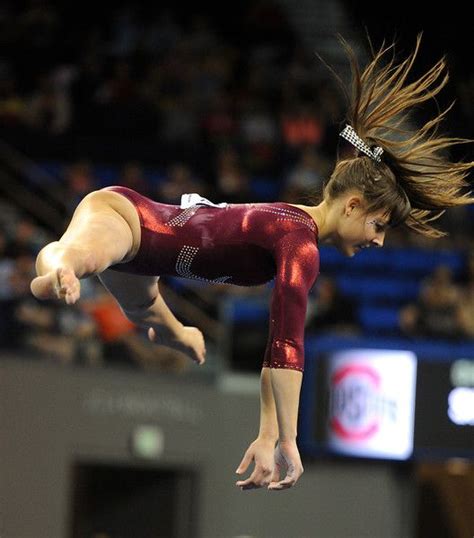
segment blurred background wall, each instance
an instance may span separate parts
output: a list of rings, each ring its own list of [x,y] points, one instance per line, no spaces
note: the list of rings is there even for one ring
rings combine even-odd
[[[4,359],[1,365],[2,442],[0,455],[2,463],[2,535],[13,538],[34,537],[87,536],[203,536],[207,537],[234,536],[367,536],[394,537],[411,535],[414,523],[409,507],[414,495],[407,470],[395,471],[389,464],[335,463],[307,463],[304,477],[294,490],[283,492],[252,491],[244,492],[235,487],[235,469],[242,455],[243,440],[250,439],[256,434],[255,415],[258,404],[258,394],[229,386],[209,386],[162,377],[113,371],[67,370],[32,362],[22,363]],[[152,431],[140,433],[140,426],[159,432],[160,441],[153,440]]]

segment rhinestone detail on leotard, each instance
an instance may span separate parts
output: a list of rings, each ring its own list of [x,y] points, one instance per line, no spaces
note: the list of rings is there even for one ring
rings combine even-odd
[[[285,209],[281,208],[276,208],[258,207],[257,210],[278,215],[280,218],[277,220],[289,220],[294,222],[298,222],[304,224],[310,228],[314,232],[316,229],[314,222],[309,216],[307,218],[301,215],[290,210]]]
[[[194,274],[190,269],[193,260],[199,251],[199,248],[187,245],[184,245],[181,249],[178,255],[176,262],[176,273],[183,277],[192,279],[199,280],[211,283],[229,283],[225,282],[233,277],[227,276],[219,277],[215,279],[208,279]]]
[[[166,223],[169,226],[183,226],[196,212],[199,208],[198,206],[194,206],[188,208],[184,210],[178,215]]]

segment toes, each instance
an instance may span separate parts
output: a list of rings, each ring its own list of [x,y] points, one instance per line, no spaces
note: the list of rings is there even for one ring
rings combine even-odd
[[[80,285],[79,281],[71,269],[63,269],[61,268],[56,271],[56,280],[54,288],[58,299],[62,299],[69,305],[73,304],[80,298]]]
[[[165,343],[163,339],[159,333],[152,328],[148,328],[148,336],[149,340],[157,345],[165,345]]]
[[[155,332],[153,328],[149,328],[147,332],[148,337],[151,342],[154,342],[155,338]]]
[[[30,285],[31,291],[35,297],[42,300],[47,299],[53,298],[55,295],[53,287],[50,280],[49,276],[45,275],[46,276],[40,276],[33,279]]]
[[[79,298],[80,295],[79,290],[77,284],[73,289],[72,291],[68,291],[65,296],[64,299],[66,303],[66,304],[71,305],[75,303],[76,303]]]
[[[76,303],[80,296],[80,284],[79,280],[71,269],[63,269],[61,268],[45,275],[39,276],[33,279],[30,285],[31,293],[37,298],[41,300],[52,299],[57,299],[65,301],[65,303],[70,305]]]

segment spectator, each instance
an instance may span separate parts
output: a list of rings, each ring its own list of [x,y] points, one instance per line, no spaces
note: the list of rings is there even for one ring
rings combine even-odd
[[[176,21],[173,11],[168,7],[160,6],[144,23],[143,34],[141,39],[144,50],[156,57],[160,57],[175,48],[182,35],[183,31]]]
[[[129,60],[122,59],[116,59],[112,64],[112,71],[108,75],[102,87],[99,91],[98,96],[99,101],[106,104],[112,104],[125,105],[135,100],[138,94],[138,88],[135,75],[132,71],[132,66]]]
[[[193,14],[191,19],[189,32],[185,38],[187,46],[193,53],[202,57],[208,56],[210,52],[216,50],[218,46],[218,39],[212,26],[211,20],[209,16],[201,13],[199,14]]]
[[[199,134],[199,118],[194,101],[194,96],[191,92],[187,91],[181,95],[161,100],[158,105],[160,116],[160,123],[159,132],[160,140],[167,142],[169,146],[185,145],[189,146],[196,144]],[[156,102],[156,95],[154,99]]]
[[[400,327],[403,334],[407,336],[452,339],[459,338],[463,333],[459,303],[460,299],[460,288],[454,283],[452,272],[448,266],[440,265],[435,270],[428,278],[423,281],[418,298],[415,302],[404,307],[400,313]]]
[[[196,192],[204,196],[205,185],[193,176],[191,169],[183,163],[175,163],[168,168],[167,173],[167,178],[159,184],[158,183],[156,199],[162,203],[179,204],[182,193],[191,193]]]
[[[254,172],[265,172],[271,169],[272,163],[275,159],[276,155],[277,145],[279,141],[278,125],[275,119],[275,115],[267,104],[262,100],[250,98],[248,103],[244,105],[243,109],[241,113],[240,125],[242,141],[246,151],[250,169]]]
[[[51,2],[47,1],[34,1],[26,2],[23,7],[16,14],[16,19],[9,21],[17,26],[12,34],[15,42],[15,57],[25,79],[29,77],[35,78],[42,73],[48,72],[53,63],[59,59],[61,50],[58,46],[63,36],[63,23],[59,9]]]
[[[95,178],[91,164],[86,160],[80,160],[66,166],[64,173],[66,183],[68,191],[68,198],[66,202],[68,213],[71,213],[83,197],[94,189],[97,184],[97,179]]]
[[[306,316],[305,330],[309,333],[315,334],[328,331],[333,332],[348,333],[357,334],[360,330],[357,322],[355,304],[347,297],[340,292],[334,279],[320,276],[317,281],[316,285],[311,292],[309,297],[307,317]]]
[[[17,91],[17,86],[15,78],[7,72],[5,73],[0,72],[0,124],[4,127],[12,128],[22,126],[26,116],[26,104],[24,100]]]
[[[149,196],[150,184],[144,174],[143,166],[140,163],[131,161],[124,164],[120,171],[119,184],[121,185],[137,191],[146,196]]]
[[[460,321],[464,336],[470,339],[474,339],[474,249],[468,256],[466,266],[466,274],[461,285],[460,312]]]
[[[15,313],[15,317],[21,328],[21,345],[23,349],[64,364],[83,362],[89,365],[96,365],[101,363],[101,348],[96,336],[96,327],[94,321],[78,307],[68,307],[54,303],[40,303],[30,298],[26,298],[18,304]]]
[[[111,21],[111,31],[112,35],[109,47],[109,53],[113,56],[121,58],[125,58],[131,56],[135,51],[143,28],[138,19],[137,6],[132,3],[128,3],[117,8],[112,12]]]
[[[100,116],[102,120],[100,127],[102,134],[129,141],[129,145],[136,139],[154,138],[157,131],[157,121],[155,109],[143,89],[141,83],[145,75],[140,68],[128,59],[114,59],[111,68],[111,72],[107,74],[104,82],[97,92],[97,99],[100,106]]]
[[[62,134],[68,130],[71,124],[72,114],[71,103],[66,92],[61,89],[58,84],[55,84],[51,76],[42,75],[39,80],[39,84],[28,104],[26,118],[27,122],[35,129],[41,132],[56,135]]]
[[[216,174],[216,183],[217,191],[215,197],[218,202],[224,201],[230,203],[241,203],[250,202],[253,197],[250,186],[249,178],[242,166],[239,155],[235,149],[228,147],[220,150],[217,155]]]
[[[212,100],[208,108],[203,115],[202,124],[202,129],[208,143],[212,146],[220,144],[232,142],[237,132],[237,124],[232,111],[230,100],[228,95],[224,93],[218,93]]]
[[[29,283],[32,277],[35,273],[34,268],[34,255],[29,250],[18,248],[15,249],[14,267],[10,277],[10,285],[12,289],[13,296],[19,299],[21,298],[30,296],[30,288]]]
[[[295,166],[289,172],[284,183],[282,195],[282,199],[291,203],[299,203],[307,196],[316,193],[322,193],[323,185],[329,173],[329,167],[327,162],[313,146],[309,145],[302,148],[300,157]]]
[[[20,252],[27,252],[32,255],[36,255],[46,242],[49,240],[48,235],[43,229],[37,226],[28,218],[24,217],[20,217],[16,223],[13,234],[11,247],[13,251],[17,250]]]
[[[462,298],[461,298],[459,315],[460,317],[460,322],[464,337],[474,340],[474,279],[463,289]]]
[[[7,237],[4,231],[0,227],[0,301],[10,297],[12,293],[11,288],[10,281],[14,266],[14,262],[11,258],[8,252],[8,242]]]
[[[0,346],[5,347],[9,347],[14,335],[16,334],[12,313],[15,306],[16,297],[12,278],[15,268],[15,262],[9,251],[8,244],[7,234],[0,228],[0,309],[1,313],[0,320]]]
[[[97,121],[100,116],[100,109],[98,103],[103,81],[103,66],[104,62],[99,52],[95,48],[93,51],[83,54],[79,60],[75,76],[71,82],[72,116],[73,130],[81,135],[94,132]]]
[[[2,294],[2,310],[3,324],[8,341],[5,342],[8,347],[15,348],[21,345],[25,334],[21,325],[15,315],[15,311],[20,303],[30,296],[29,280],[34,274],[34,256],[28,249],[22,248],[13,243],[10,248],[10,258],[4,266],[3,275],[5,287]]]
[[[282,135],[284,143],[289,149],[299,148],[306,145],[318,146],[322,143],[323,135],[323,127],[318,114],[314,107],[304,103],[300,103],[287,108],[283,112],[281,122]]]

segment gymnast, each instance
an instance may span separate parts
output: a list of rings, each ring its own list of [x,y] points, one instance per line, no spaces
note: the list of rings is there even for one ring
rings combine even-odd
[[[388,230],[396,226],[433,238],[446,235],[431,224],[449,207],[473,203],[467,180],[473,162],[453,162],[446,154],[449,148],[466,140],[440,135],[438,129],[448,110],[441,112],[416,130],[406,129],[403,120],[412,108],[436,96],[448,81],[446,62],[442,58],[416,81],[406,82],[421,44],[419,35],[414,50],[402,61],[396,62],[393,45],[382,45],[362,71],[351,48],[345,44],[352,70],[352,91],[347,93],[348,113],[339,138],[347,149],[338,159],[320,198],[309,206],[281,202],[230,204],[224,202],[214,203],[196,193],[183,194],[180,205],[165,204],[151,200],[128,188],[114,186],[89,193],[78,205],[66,230],[59,240],[48,244],[39,252],[36,262],[37,277],[31,283],[32,294],[39,299],[57,298],[68,304],[74,304],[80,297],[80,279],[96,274],[131,321],[145,328],[151,341],[177,349],[199,364],[204,363],[206,353],[203,335],[197,327],[183,326],[168,308],[159,291],[159,276],[169,275],[215,283],[251,286],[274,281],[271,299],[268,340],[261,373],[260,422],[258,435],[248,448],[236,471],[242,477],[235,485],[243,490],[265,487],[271,490],[282,490],[294,486],[304,471],[296,442],[299,398],[304,362],[304,325],[308,294],[319,273],[318,244],[331,244],[348,257],[367,247],[382,247]]]

